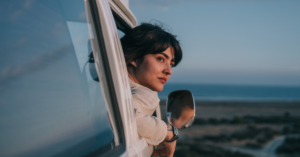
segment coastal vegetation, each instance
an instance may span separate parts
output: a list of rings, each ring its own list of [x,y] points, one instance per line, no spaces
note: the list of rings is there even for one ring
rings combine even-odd
[[[180,134],[175,154],[175,156],[221,157],[256,157],[255,152],[261,152],[272,153],[284,156],[300,156],[300,141],[299,137],[300,129],[300,102],[274,103],[276,105],[273,105],[269,102],[262,103],[262,102],[257,103],[255,102],[251,103],[247,102],[245,104],[234,102],[210,102],[206,104],[198,101],[196,104],[196,115],[193,126],[189,128],[179,130]],[[271,148],[267,148],[273,143],[276,145]],[[162,113],[164,113],[164,105],[162,105]]]
[[[295,156],[300,156],[300,140],[299,135],[290,136],[286,137],[286,138],[283,144],[276,149],[276,153],[281,154],[293,154]]]

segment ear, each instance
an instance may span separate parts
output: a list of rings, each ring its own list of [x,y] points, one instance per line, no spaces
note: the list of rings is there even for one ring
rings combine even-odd
[[[136,69],[137,67],[136,62],[135,61],[131,61],[130,64],[134,66]]]

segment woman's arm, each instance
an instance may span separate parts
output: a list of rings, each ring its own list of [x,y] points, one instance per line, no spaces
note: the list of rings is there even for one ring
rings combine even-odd
[[[173,133],[173,129],[171,125],[169,123],[167,126],[167,132],[165,140],[171,140],[173,138],[174,134]]]
[[[164,142],[167,150],[167,157],[173,157],[173,155],[175,151],[176,144],[176,140],[172,142]],[[169,124],[167,126],[167,134],[165,140],[169,140],[173,138],[174,135],[172,126]]]
[[[135,116],[138,134],[145,139],[148,144],[153,145],[160,145],[158,144],[165,140],[167,133],[167,126],[165,122],[160,119],[156,117],[151,116],[142,114],[139,110],[139,108],[136,108],[135,111]],[[170,136],[171,134],[170,135],[169,133],[169,137],[174,137],[172,136]]]
[[[168,124],[168,125],[163,121],[159,118],[147,115],[143,115],[137,106],[135,109],[135,116],[137,127],[138,134],[146,140],[148,144],[153,145],[158,145],[162,142],[164,142],[166,146],[167,151],[166,152],[168,157],[172,157],[175,151],[176,141],[176,140],[169,143],[163,141],[166,140],[170,140],[174,137],[172,125]],[[134,107],[135,105],[136,101],[132,101]]]

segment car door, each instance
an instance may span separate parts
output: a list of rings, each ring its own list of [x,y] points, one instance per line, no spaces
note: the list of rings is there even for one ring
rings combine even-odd
[[[100,22],[96,19],[89,21],[87,17],[91,16],[90,7],[82,0],[44,0],[40,1],[20,0],[12,1],[1,1],[1,16],[0,39],[1,43],[0,60],[0,156],[123,156],[129,146],[126,141],[135,142],[131,138],[138,138],[134,133],[134,121],[128,107],[119,105],[130,100],[130,91],[125,91],[126,81],[120,82],[120,70],[114,71],[114,60],[107,55],[116,51],[110,50],[106,40],[111,40],[107,34],[98,36],[104,27],[94,27],[93,21],[98,21],[98,26]],[[107,5],[108,1],[101,1]]]
[[[126,10],[125,6],[122,7],[122,2],[111,1],[103,0],[92,0],[86,1],[87,11],[91,14],[88,14],[88,20],[92,25],[93,30],[95,30],[95,40],[93,40],[92,44],[97,51],[97,45],[102,45],[99,42],[105,45],[105,49],[100,49],[96,52],[100,52],[100,57],[106,58],[103,60],[107,60],[110,71],[112,77],[111,80],[114,87],[117,101],[116,103],[120,109],[120,115],[122,118],[123,127],[125,136],[126,147],[126,151],[122,156],[150,156],[152,152],[152,147],[148,145],[144,139],[139,137],[137,133],[137,129],[135,119],[133,114],[133,110],[131,102],[131,97],[132,97],[128,80],[127,70],[124,56],[120,42],[119,35],[121,33],[125,33],[135,26],[136,22],[133,15],[130,16],[130,10]],[[105,51],[107,53],[101,53]],[[127,15],[124,14],[127,12]]]

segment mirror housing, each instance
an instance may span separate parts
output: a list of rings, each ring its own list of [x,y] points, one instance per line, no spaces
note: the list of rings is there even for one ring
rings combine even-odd
[[[187,90],[176,90],[178,91],[174,91],[169,94],[167,99],[166,104],[167,119],[170,124],[179,129],[180,128],[186,128],[192,125],[195,117],[195,103],[194,98],[191,92]]]
[[[88,61],[89,65],[89,69],[90,75],[94,81],[100,82],[99,81],[99,80],[97,72],[95,65],[94,56],[93,57],[93,52],[91,52],[89,56],[89,60]]]

